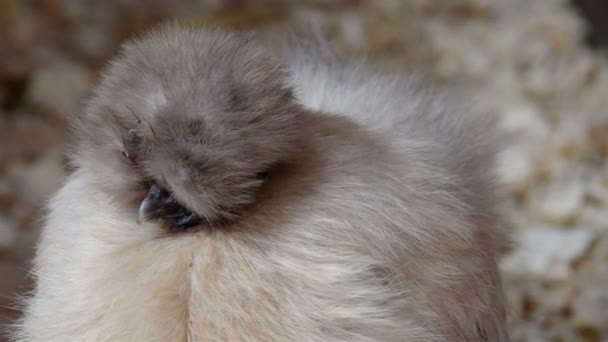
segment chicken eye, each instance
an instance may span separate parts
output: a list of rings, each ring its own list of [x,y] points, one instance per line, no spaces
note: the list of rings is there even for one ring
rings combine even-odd
[[[127,152],[126,151],[122,151],[122,156],[130,163],[134,165],[136,164],[135,158]]]

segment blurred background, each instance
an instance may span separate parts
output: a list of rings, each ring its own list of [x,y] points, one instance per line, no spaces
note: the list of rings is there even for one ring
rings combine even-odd
[[[475,104],[475,109],[500,118],[501,127],[511,138],[500,156],[500,174],[510,193],[504,208],[515,225],[516,248],[501,262],[509,301],[509,322],[513,341],[608,341],[608,61],[603,48],[608,46],[608,2],[604,0],[237,0],[136,1],[132,0],[0,0],[0,326],[19,316],[14,300],[32,287],[27,273],[40,225],[41,207],[67,174],[64,156],[68,117],[80,110],[82,101],[96,81],[100,69],[123,40],[165,18],[187,18],[197,22],[241,26],[261,25],[281,21],[311,21],[324,30],[339,53],[348,56],[367,56],[370,62],[391,70],[414,70],[424,72],[431,82],[456,86]]]

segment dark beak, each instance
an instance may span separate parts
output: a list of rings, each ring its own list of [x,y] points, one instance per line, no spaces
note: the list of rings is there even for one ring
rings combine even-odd
[[[151,183],[147,195],[140,204],[138,216],[138,223],[144,222],[157,219],[165,219],[171,222],[175,228],[180,229],[188,228],[203,222],[199,217],[179,204],[168,191],[164,189],[155,183]]]

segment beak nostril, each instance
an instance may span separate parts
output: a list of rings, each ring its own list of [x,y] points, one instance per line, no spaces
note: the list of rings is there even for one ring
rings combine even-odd
[[[160,186],[155,181],[150,181],[148,184],[149,189],[147,194],[140,204],[138,215],[137,222],[140,223],[156,219],[163,219],[170,220],[176,229],[184,228],[188,228],[204,222],[197,215],[186,209],[181,205],[177,201],[168,191]]]
[[[172,197],[169,192],[164,189],[154,182],[150,182],[148,192],[146,196],[142,201],[139,208],[138,219],[139,223],[168,216],[174,214],[181,209],[180,205]]]
[[[261,171],[263,172],[259,172],[256,174],[256,178],[260,180],[264,180],[268,178],[270,174],[270,171]]]
[[[152,197],[164,202],[170,200],[171,196],[169,192],[155,182],[151,182],[149,190],[149,193]]]

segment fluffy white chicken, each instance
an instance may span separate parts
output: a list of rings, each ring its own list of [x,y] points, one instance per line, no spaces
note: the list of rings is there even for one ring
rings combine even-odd
[[[427,89],[409,75],[380,73],[361,63],[340,60],[315,41],[225,31],[217,29],[165,25],[127,44],[110,65],[83,113],[76,121],[71,163],[76,169],[50,203],[35,262],[36,289],[26,303],[25,314],[15,334],[14,341],[311,341],[506,341],[504,300],[495,258],[506,239],[497,211],[492,168],[496,150],[491,125],[440,93]]]

